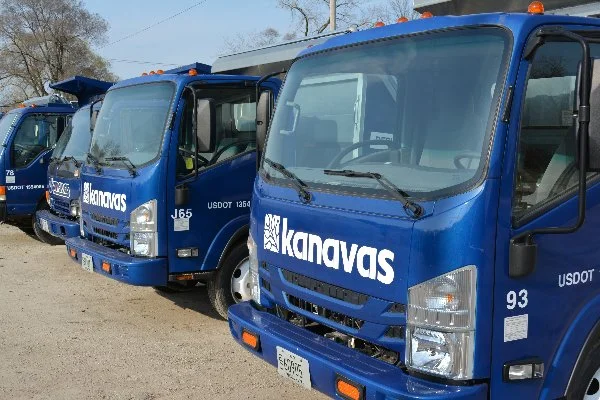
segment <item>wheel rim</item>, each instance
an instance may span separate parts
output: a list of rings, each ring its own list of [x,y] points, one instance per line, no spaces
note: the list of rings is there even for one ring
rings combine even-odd
[[[232,296],[236,303],[250,300],[252,298],[250,280],[249,260],[250,259],[246,258],[240,262],[233,272],[231,280],[231,292]]]
[[[600,367],[595,373],[588,385],[586,393],[584,396],[584,400],[600,400]]]

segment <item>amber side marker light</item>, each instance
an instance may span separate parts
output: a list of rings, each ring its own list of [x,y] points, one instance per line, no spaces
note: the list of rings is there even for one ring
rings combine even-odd
[[[364,400],[364,386],[355,383],[345,378],[338,375],[336,378],[336,393],[342,398],[348,400]]]
[[[258,335],[255,334],[245,330],[243,330],[242,333],[242,341],[244,344],[257,351],[260,349],[260,341]]]
[[[540,1],[534,1],[529,5],[528,9],[528,13],[533,14],[539,15],[544,14],[545,10],[544,4]]]
[[[70,249],[69,251],[69,255],[73,258],[76,258],[77,257],[77,253],[75,249]]]
[[[0,201],[6,201],[6,186],[0,186]]]
[[[103,271],[107,273],[111,273],[111,267],[110,263],[103,261],[101,266]]]

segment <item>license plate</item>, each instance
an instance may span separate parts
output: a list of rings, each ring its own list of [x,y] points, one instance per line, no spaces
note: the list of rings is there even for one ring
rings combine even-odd
[[[82,268],[87,271],[89,272],[93,272],[93,261],[92,256],[82,253]]]
[[[44,219],[40,219],[40,225],[41,229],[45,231],[46,232],[50,232],[49,227],[48,221]]]
[[[278,370],[279,374],[287,378],[308,389],[311,389],[311,382],[310,378],[309,361],[281,347],[276,347],[277,352]]]

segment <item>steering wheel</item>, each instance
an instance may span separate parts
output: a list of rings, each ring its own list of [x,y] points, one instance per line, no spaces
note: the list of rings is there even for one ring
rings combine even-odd
[[[214,154],[210,160],[210,164],[216,163],[223,154],[229,149],[235,146],[247,145],[255,142],[257,141],[253,139],[249,139],[245,140],[242,140],[235,142],[229,144],[220,149]]]
[[[462,153],[455,156],[454,160],[454,164],[458,170],[465,170],[470,168],[474,159],[481,159],[481,153],[472,152],[470,153]],[[468,164],[465,166],[462,162],[462,160],[469,160]]]
[[[378,139],[380,140],[369,140],[355,143],[343,149],[335,157],[327,167],[329,169],[335,169],[339,168],[343,165],[347,164],[358,159],[359,157],[349,160],[345,163],[341,163],[341,160],[348,154],[353,151],[364,147],[377,145],[380,146],[384,145],[388,147],[388,149],[399,149],[399,144],[392,141]]]

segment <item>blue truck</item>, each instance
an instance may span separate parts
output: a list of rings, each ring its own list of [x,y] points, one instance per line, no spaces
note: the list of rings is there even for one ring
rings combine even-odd
[[[52,236],[41,237],[51,244],[60,244],[67,238],[79,235],[80,231],[79,225],[81,184],[79,178],[81,165],[85,160],[90,144],[93,128],[93,124],[101,107],[101,97],[113,83],[77,76],[51,86],[54,88],[77,96],[78,102],[82,107],[73,115],[72,120],[58,141],[51,157],[47,175],[48,179],[48,191],[46,195],[50,209],[41,210],[36,213],[37,227]]]
[[[600,247],[597,242],[600,196],[600,38],[599,19],[543,14],[543,5],[537,1],[526,13],[500,13],[426,18],[336,37],[303,52],[289,70],[264,142],[265,129],[258,129],[258,144],[266,143],[253,191],[249,245],[252,300],[229,307],[229,323],[233,337],[252,353],[276,367],[281,376],[339,399],[600,399]]]
[[[74,106],[67,100],[57,95],[51,95],[46,97],[32,99],[25,102],[18,108],[10,111],[0,120],[0,222],[6,222],[24,226],[33,229],[37,235],[42,241],[51,240],[51,236],[40,230],[36,223],[35,216],[36,211],[49,208],[45,197],[47,180],[46,175],[51,156],[52,150],[76,110]]]
[[[97,120],[87,160],[81,167],[82,194],[80,236],[66,240],[68,254],[85,269],[131,285],[152,286],[161,291],[184,291],[200,282],[208,284],[209,297],[214,307],[225,319],[228,305],[249,299],[247,238],[248,234],[250,201],[257,163],[256,150],[256,97],[265,95],[272,104],[280,88],[280,80],[269,75],[279,75],[286,62],[279,50],[276,55],[263,50],[221,58],[213,67],[198,63],[168,71],[158,71],[115,84],[107,93]],[[300,41],[287,47],[299,52],[298,46],[308,46],[312,42]],[[260,60],[256,65],[246,63]]]

